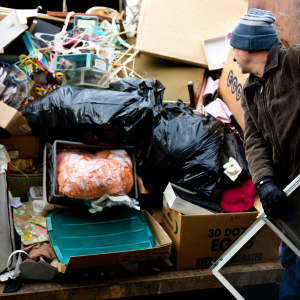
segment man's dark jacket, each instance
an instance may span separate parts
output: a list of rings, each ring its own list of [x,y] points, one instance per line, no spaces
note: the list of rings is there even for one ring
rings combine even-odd
[[[261,81],[255,75],[251,74],[244,85],[242,95],[242,106],[244,110],[245,136],[244,146],[251,175],[254,183],[265,176],[270,176],[274,177],[277,183],[283,188],[295,178],[300,172],[300,59],[300,45],[293,45],[287,49],[277,40],[273,45],[268,54],[263,76]]]

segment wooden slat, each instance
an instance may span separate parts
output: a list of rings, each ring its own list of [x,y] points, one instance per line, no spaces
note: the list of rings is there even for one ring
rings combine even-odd
[[[95,14],[76,13],[75,12],[72,16],[71,14],[71,18],[74,18],[75,15],[85,16],[89,17],[90,16],[95,16],[99,18],[101,20],[106,20],[110,22],[112,22],[112,18],[101,15]],[[50,16],[57,17],[61,17],[66,18],[68,12],[61,12],[51,11],[47,11],[47,15]]]
[[[6,294],[0,293],[0,297],[6,300],[33,300],[70,299],[74,300],[85,299],[109,299],[168,293],[215,288],[223,287],[222,285],[208,269],[178,271],[172,270],[159,272],[135,277],[103,278],[100,276],[96,278],[86,278],[86,281],[81,280],[69,282],[25,283],[17,293]],[[283,269],[279,260],[277,262],[231,266],[226,266],[220,271],[229,281],[234,287],[241,287],[245,285],[253,285],[258,284],[280,282],[283,274]],[[0,284],[0,290],[3,290],[4,284]]]

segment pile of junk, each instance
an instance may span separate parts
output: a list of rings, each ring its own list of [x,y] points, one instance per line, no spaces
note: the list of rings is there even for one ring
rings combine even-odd
[[[175,229],[171,215],[204,217],[208,215],[240,219],[244,213],[247,228],[254,222],[261,206],[249,172],[243,146],[243,126],[239,116],[225,100],[222,85],[225,76],[225,87],[234,91],[234,97],[241,97],[237,78],[223,67],[210,68],[201,63],[197,67],[188,65],[185,70],[189,75],[198,71],[199,88],[184,80],[184,89],[189,98],[165,101],[165,92],[173,89],[169,82],[165,88],[162,78],[148,75],[155,72],[140,61],[146,54],[143,36],[147,34],[147,12],[148,1],[143,1],[142,7],[130,17],[111,8],[91,8],[86,13],[64,12],[39,13],[39,9],[18,10],[0,7],[1,48],[5,49],[0,54],[0,191],[1,211],[0,280],[4,282],[11,278],[20,278],[48,280],[74,274],[85,268],[98,267],[105,271],[118,264],[131,275],[139,262],[151,260],[168,260],[171,256],[178,269],[189,269],[208,266],[195,265],[197,259],[192,257],[193,263],[180,265],[177,245],[172,244]],[[278,258],[279,239],[268,244]],[[184,64],[173,61],[174,67],[179,77]],[[222,67],[230,51],[224,34],[225,53]],[[19,55],[10,54],[12,43]],[[219,249],[215,256],[220,256],[225,249]],[[149,33],[148,43],[154,42]],[[163,61],[169,58],[150,58]],[[182,226],[178,234],[185,234]],[[268,251],[261,242],[262,251]],[[241,102],[234,99],[235,105]]]

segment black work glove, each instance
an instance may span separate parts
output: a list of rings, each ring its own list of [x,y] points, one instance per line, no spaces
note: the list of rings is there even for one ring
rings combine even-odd
[[[258,192],[262,205],[266,214],[268,218],[282,218],[288,214],[291,210],[291,206],[289,201],[286,195],[281,188],[280,188],[274,183],[273,178],[269,177],[264,177],[255,183],[255,187]]]

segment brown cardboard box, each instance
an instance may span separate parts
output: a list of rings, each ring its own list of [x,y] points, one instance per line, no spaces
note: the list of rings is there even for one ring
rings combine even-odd
[[[157,244],[156,248],[139,250],[120,252],[100,254],[84,256],[75,257],[71,257],[67,266],[67,269],[72,269],[90,267],[116,264],[128,262],[133,261],[145,261],[152,260],[167,259],[170,257],[172,245],[172,242],[170,238],[167,234],[154,218],[150,215],[148,211],[142,210],[150,229],[156,240]]]
[[[171,239],[163,229],[146,210],[142,210],[150,229],[156,240],[157,244],[156,248],[139,250],[110,253],[99,254],[75,257],[71,257],[67,266],[59,263],[58,265],[58,269],[43,261],[35,262],[29,259],[22,262],[18,261],[18,269],[21,271],[20,278],[39,279],[50,280],[59,275],[58,272],[69,274],[72,269],[82,269],[103,266],[113,266],[121,264],[126,265],[126,263],[144,261],[166,259],[170,258],[172,243]]]
[[[233,61],[233,48],[231,48],[227,59],[220,77],[219,88],[220,96],[224,102],[225,102],[232,113],[234,117],[244,131],[243,110],[241,106],[241,96],[243,86],[247,79],[250,74],[242,74],[239,68],[237,63]]]
[[[239,22],[241,16],[246,13],[248,6],[247,1],[237,0],[191,0],[187,1],[177,0],[143,0],[141,7],[137,39],[137,47],[140,51],[154,56],[201,66],[207,67],[207,63],[203,45],[203,41],[209,39],[226,35],[229,31],[234,29]]]
[[[39,154],[39,138],[31,135],[27,135],[29,136],[13,136],[8,139],[1,139],[0,137],[0,144],[4,145],[7,151],[14,150],[18,150],[19,152],[19,158],[37,158]]]
[[[2,102],[0,102],[0,127],[8,131],[12,136],[17,135],[27,135],[32,134],[32,133],[31,129],[26,121],[22,115],[15,109],[9,106]]]
[[[183,215],[169,208],[164,198],[162,226],[171,238],[173,243],[172,250],[172,256],[176,263],[177,270],[202,268],[209,268],[212,262],[217,260],[242,233],[251,225],[255,222],[258,212],[231,213],[203,215]],[[268,226],[264,226],[229,262],[231,264],[242,264],[266,262],[277,260],[280,240],[272,231]]]

